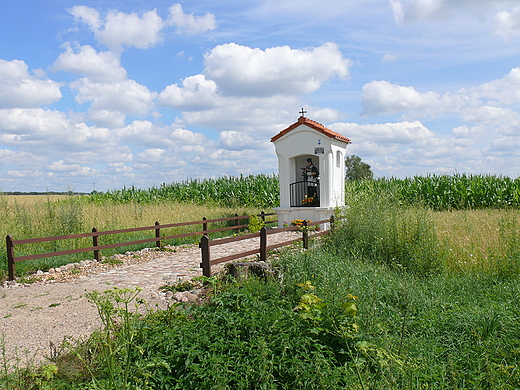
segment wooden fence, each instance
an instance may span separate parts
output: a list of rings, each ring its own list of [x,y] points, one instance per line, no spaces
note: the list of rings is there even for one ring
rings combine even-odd
[[[232,260],[258,254],[260,261],[266,261],[267,257],[267,252],[281,247],[290,245],[302,240],[304,250],[308,248],[309,238],[309,233],[313,231],[312,236],[318,236],[330,233],[334,228],[334,216],[331,216],[330,219],[308,223],[305,219],[301,226],[292,226],[276,229],[269,230],[264,227],[258,233],[254,233],[233,237],[226,238],[215,240],[210,240],[206,234],[201,239],[199,246],[201,250],[202,260],[200,265],[204,276],[212,276],[211,266]],[[210,247],[227,243],[239,241],[260,236],[260,243],[259,247],[252,250],[246,251],[215,259],[211,259],[210,252]],[[273,234],[277,234],[285,231],[302,231],[302,237],[298,239],[294,239],[267,246],[267,236]],[[330,222],[330,230],[322,230],[318,232],[313,227]]]
[[[8,280],[15,280],[15,262],[38,259],[88,252],[93,252],[95,260],[100,261],[101,255],[101,250],[120,247],[143,244],[151,242],[155,242],[157,247],[161,247],[163,240],[179,238],[198,235],[202,235],[206,236],[210,233],[231,230],[239,230],[249,226],[245,224],[239,224],[241,220],[245,220],[250,218],[250,216],[238,216],[236,213],[234,217],[214,219],[209,220],[204,217],[201,221],[196,221],[167,224],[162,225],[157,221],[154,226],[141,227],[107,231],[98,231],[94,227],[90,233],[74,234],[58,236],[15,240],[11,235],[6,235],[6,242],[8,273]],[[92,246],[67,250],[21,256],[15,256],[15,246],[27,244],[71,239],[84,238],[85,237],[92,237]],[[151,230],[155,231],[155,236],[152,238],[102,245],[98,244],[101,236],[144,231]],[[191,225],[202,225],[201,231],[178,234],[167,236],[161,236],[161,229],[180,227]],[[235,221],[234,225],[222,228],[208,229],[208,224],[215,223],[225,221]],[[278,222],[277,220],[271,221],[265,221],[265,217],[275,215],[275,213],[263,213],[257,215],[267,224],[273,224]]]

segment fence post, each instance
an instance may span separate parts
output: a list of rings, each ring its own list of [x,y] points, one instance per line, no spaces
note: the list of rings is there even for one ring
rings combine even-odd
[[[302,228],[303,234],[303,247],[304,249],[308,249],[308,235],[307,220],[305,220],[304,219]]]
[[[239,223],[238,215],[239,214],[235,213],[235,218],[236,216],[235,222],[235,226],[237,226],[237,229],[236,227],[235,231],[237,235],[240,231],[239,227],[238,229]]]
[[[202,269],[203,276],[210,277],[211,277],[210,253],[209,239],[207,235],[205,235],[207,234],[203,235],[199,244],[200,250],[201,248],[202,262],[199,264]]]
[[[330,233],[334,233],[335,225],[334,227],[335,220],[334,215],[331,215],[330,218],[330,229],[329,227]]]
[[[95,249],[94,252],[94,259],[99,262],[100,260],[100,251]],[[96,247],[98,246],[98,237],[99,236],[95,235],[93,237],[93,246]],[[92,228],[92,232],[97,232],[97,230],[94,226],[94,228]]]
[[[261,261],[265,262],[267,258],[267,230],[265,226],[261,228],[260,233],[260,261]]]
[[[8,280],[10,281],[15,280],[15,274],[14,253],[14,247],[12,243],[13,240],[11,235],[7,235],[6,238],[7,259],[8,263]]]
[[[263,210],[260,215],[261,218],[264,223],[265,221],[265,214]]]
[[[161,247],[160,232],[160,228],[156,228],[155,231],[155,236],[158,240],[156,242],[156,247],[159,248]],[[155,226],[159,226],[160,225],[158,221],[156,221],[155,224]]]
[[[203,230],[202,228],[204,235],[207,235],[206,231],[208,230],[207,227],[207,223],[205,222],[203,222]],[[203,217],[202,220],[205,221],[208,219],[205,217]]]

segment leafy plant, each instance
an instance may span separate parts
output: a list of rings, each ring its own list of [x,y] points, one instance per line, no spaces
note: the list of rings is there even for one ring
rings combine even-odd
[[[251,215],[249,218],[248,230],[252,233],[255,233],[259,231],[265,226],[265,222],[259,217],[256,215]]]
[[[99,345],[99,356],[107,374],[108,380],[105,389],[130,389],[130,381],[133,370],[132,360],[135,350],[139,348],[135,341],[137,334],[134,322],[141,317],[137,308],[144,302],[136,297],[143,290],[139,288],[131,289],[121,289],[116,287],[103,292],[93,291],[86,294],[87,298],[95,305],[103,325],[103,330],[93,333],[92,341]],[[133,304],[133,310],[129,310]]]

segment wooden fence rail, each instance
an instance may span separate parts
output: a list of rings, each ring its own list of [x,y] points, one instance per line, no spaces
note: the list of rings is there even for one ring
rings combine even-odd
[[[330,230],[323,230],[312,234],[312,236],[319,236],[331,233],[334,229],[334,215],[327,220],[317,221],[312,223],[304,220],[302,226],[291,226],[277,229],[269,230],[264,227],[257,233],[253,233],[245,235],[214,240],[210,240],[206,234],[202,237],[199,245],[201,252],[202,261],[200,264],[204,276],[212,277],[211,266],[232,260],[259,254],[259,261],[266,261],[267,257],[267,252],[278,248],[302,241],[304,250],[308,248],[309,238],[309,232],[313,231],[312,227],[323,224],[330,223]],[[211,259],[210,247],[227,243],[239,241],[256,237],[260,237],[260,243],[258,248],[251,250],[230,255],[215,259]],[[280,233],[286,231],[302,231],[302,237],[298,239],[294,239],[274,244],[269,246],[267,236]]]
[[[239,216],[237,214],[233,217],[206,220],[205,216],[201,221],[196,221],[166,224],[161,225],[158,221],[152,226],[106,231],[98,231],[94,227],[90,233],[73,234],[58,236],[15,240],[11,235],[6,235],[6,241],[8,276],[8,280],[15,280],[15,263],[22,261],[46,258],[88,252],[93,252],[95,260],[100,261],[101,255],[100,251],[106,249],[142,244],[150,242],[155,242],[157,247],[161,247],[163,240],[199,235],[206,237],[210,233],[232,230],[239,230],[249,226],[245,224],[239,225],[240,220],[245,220],[250,218],[250,216]],[[27,244],[81,238],[92,237],[92,246],[67,250],[21,256],[15,256],[15,246]],[[107,235],[145,231],[147,230],[154,230],[155,234],[153,238],[122,242],[104,245],[99,245],[99,237]],[[202,231],[184,233],[166,236],[161,236],[161,229],[188,226],[191,225],[202,225]],[[208,229],[208,224],[212,223],[235,220],[235,225],[222,228]],[[267,224],[273,224],[278,222],[277,220],[269,221],[265,221],[265,217],[275,215],[275,213],[265,213],[263,212],[257,215]]]

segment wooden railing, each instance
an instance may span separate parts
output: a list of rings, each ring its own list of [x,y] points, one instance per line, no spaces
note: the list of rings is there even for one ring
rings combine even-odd
[[[334,228],[334,215],[329,218],[331,219],[313,222],[308,222],[304,220],[302,226],[292,226],[276,229],[269,230],[264,227],[258,233],[254,233],[233,237],[226,238],[215,240],[210,240],[205,234],[201,239],[199,246],[201,250],[202,260],[200,265],[204,276],[210,277],[212,275],[211,268],[212,266],[232,260],[259,254],[259,261],[266,261],[267,257],[267,252],[281,247],[290,245],[301,241],[304,249],[308,249],[309,237],[309,233],[313,236],[319,236],[330,233]],[[211,259],[210,252],[210,247],[227,243],[239,241],[260,236],[260,242],[259,247],[248,251],[238,253],[215,259]],[[270,245],[268,245],[267,235],[277,234],[286,231],[301,231],[303,237]],[[317,231],[312,227],[323,224],[329,224],[329,229]]]
[[[98,231],[94,227],[90,233],[74,234],[58,236],[15,240],[10,234],[6,236],[7,261],[8,269],[8,280],[15,280],[15,264],[16,262],[88,252],[93,252],[95,260],[100,261],[101,255],[101,250],[134,245],[138,245],[151,242],[155,242],[157,247],[161,247],[163,240],[173,239],[198,235],[203,235],[205,238],[210,233],[232,230],[239,230],[247,227],[249,225],[239,224],[240,220],[250,219],[250,216],[238,216],[236,213],[234,217],[214,219],[206,219],[205,217],[199,221],[185,222],[161,225],[158,221],[154,226],[141,227],[117,230],[105,231]],[[59,251],[21,256],[15,256],[15,246],[27,244],[81,238],[92,237],[92,246]],[[99,237],[103,236],[143,231],[152,230],[156,233],[153,238],[149,238],[132,241],[128,241],[103,245],[99,245]],[[161,236],[161,229],[189,226],[190,225],[202,225],[202,231],[184,233],[166,236]],[[213,229],[209,229],[207,224],[235,220],[235,225],[226,227]],[[257,215],[267,224],[273,224],[278,222],[277,220],[269,221],[265,221],[265,217],[275,215],[275,213],[263,213]]]

